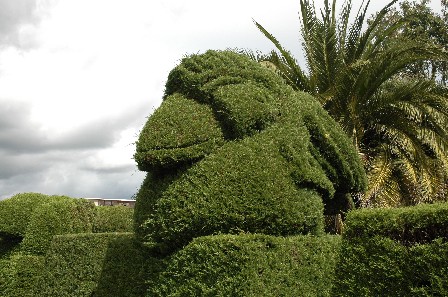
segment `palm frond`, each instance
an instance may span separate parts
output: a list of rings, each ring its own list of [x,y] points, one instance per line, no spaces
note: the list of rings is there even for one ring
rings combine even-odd
[[[367,159],[366,169],[370,182],[368,192],[360,199],[363,205],[390,206],[405,205],[448,195],[445,183],[448,179],[448,89],[437,86],[436,82],[410,76],[408,70],[409,66],[418,63],[448,62],[448,52],[439,46],[399,37],[410,20],[405,18],[397,19],[384,26],[387,15],[397,0],[390,1],[373,18],[364,30],[370,0],[363,0],[354,20],[350,23],[352,0],[344,0],[339,18],[335,15],[336,0],[324,0],[324,8],[317,14],[312,0],[300,0],[300,23],[302,31],[302,45],[305,55],[307,72],[303,71],[289,52],[284,49],[276,39],[257,23],[259,30],[274,44],[277,51],[270,53],[268,59],[285,80],[295,88],[309,92],[316,96],[329,114],[337,120],[359,150]]]
[[[296,61],[289,51],[285,50],[278,40],[271,34],[260,24],[255,21],[254,22],[257,27],[265,36],[267,38],[273,43],[282,56],[282,62],[288,66],[288,71],[294,74],[296,78],[295,83],[297,89],[310,92],[309,85],[309,80]],[[280,65],[280,63],[279,63],[275,65]]]

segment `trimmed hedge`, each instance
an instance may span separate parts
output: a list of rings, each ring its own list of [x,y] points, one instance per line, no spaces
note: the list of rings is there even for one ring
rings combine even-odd
[[[41,277],[44,266],[44,258],[40,256],[25,255],[17,253],[6,259],[0,259],[0,297],[31,297],[40,296],[39,286],[40,286]]]
[[[92,231],[95,233],[116,232],[132,232],[133,228],[133,223],[134,209],[126,206],[116,205],[118,206],[99,206],[95,207],[95,214]]]
[[[144,282],[147,258],[140,244],[135,241],[132,233],[91,233],[87,234],[72,234],[55,236],[45,258],[46,270],[40,296],[57,297],[72,296],[80,297],[85,296],[107,297],[112,296],[132,297],[143,296],[147,288]]]
[[[58,199],[59,196],[50,196],[38,193],[23,193],[14,195],[10,198],[0,201],[0,236],[17,237],[21,237],[23,238],[31,216],[36,207],[51,200]]]
[[[337,277],[335,284],[334,296],[448,296],[448,204],[421,205],[412,207],[393,209],[366,209],[349,212],[344,229],[340,264],[338,264]]]
[[[54,235],[63,234],[91,232],[95,214],[95,205],[89,201],[82,199],[75,199],[67,197],[64,199],[56,199],[40,205],[34,211],[31,216],[26,230],[26,234],[21,244],[22,250],[28,253],[38,255],[44,255]]]
[[[190,244],[167,259],[165,264],[166,268],[160,273],[153,276],[149,281],[149,288],[146,296],[296,296],[330,296],[332,282],[340,244],[340,236],[324,236],[320,237],[308,236],[280,237],[261,235],[240,234],[242,235],[223,235],[202,237],[194,239]]]
[[[135,159],[140,169],[149,172],[137,196],[135,233],[149,245],[167,253],[183,247],[195,237],[223,233],[237,233],[241,231],[274,235],[319,234],[323,228],[323,202],[327,205],[326,214],[335,214],[352,206],[349,192],[362,190],[366,185],[366,177],[360,160],[350,141],[342,130],[313,97],[304,93],[296,92],[284,83],[274,72],[242,55],[231,52],[208,51],[204,54],[187,57],[169,73],[164,99],[161,105],[148,120],[138,140]],[[335,196],[337,203],[330,204]]]

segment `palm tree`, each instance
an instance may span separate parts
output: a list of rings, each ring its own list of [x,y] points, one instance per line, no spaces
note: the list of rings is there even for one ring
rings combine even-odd
[[[444,199],[443,186],[447,176],[448,114],[448,92],[434,82],[417,77],[405,76],[404,71],[408,65],[421,61],[436,60],[447,61],[448,55],[442,48],[433,44],[425,44],[396,37],[406,24],[406,19],[399,19],[385,26],[383,22],[389,10],[398,0],[391,1],[366,24],[366,15],[370,0],[361,6],[353,22],[349,22],[352,6],[351,0],[344,1],[339,18],[335,14],[336,1],[324,0],[324,7],[318,17],[312,1],[300,0],[300,14],[303,43],[302,44],[307,66],[304,70],[290,52],[283,48],[279,41],[260,24],[255,22],[259,30],[275,45],[276,49],[267,55],[251,55],[258,60],[267,63],[277,71],[293,88],[311,93],[320,101],[323,106],[340,124],[353,141],[364,161],[369,180],[369,190],[358,198],[358,203],[363,206],[397,206]]]

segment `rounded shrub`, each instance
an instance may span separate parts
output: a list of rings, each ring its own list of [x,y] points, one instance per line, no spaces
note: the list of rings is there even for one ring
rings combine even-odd
[[[31,216],[35,208],[42,204],[47,202],[52,199],[56,199],[54,197],[38,193],[22,193],[14,195],[10,198],[0,201],[0,236],[24,237]]]

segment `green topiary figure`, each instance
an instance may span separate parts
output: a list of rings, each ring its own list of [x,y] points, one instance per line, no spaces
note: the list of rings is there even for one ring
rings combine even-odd
[[[163,102],[148,120],[139,137],[135,159],[140,170],[149,172],[138,193],[135,214],[135,232],[149,246],[158,248],[162,252],[169,252],[181,248],[195,237],[214,234],[248,232],[282,236],[300,234],[318,234],[322,232],[324,207],[328,213],[347,209],[352,200],[347,193],[363,190],[366,184],[365,175],[358,156],[347,137],[336,123],[309,94],[294,92],[271,70],[242,55],[227,51],[223,52],[209,51],[204,54],[187,57],[169,75]]]

